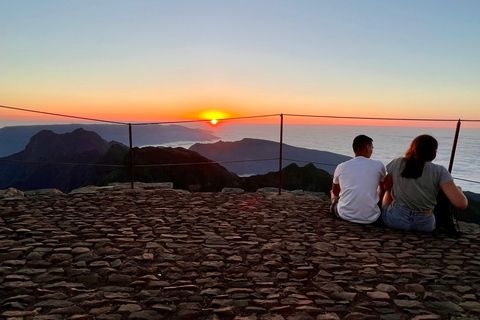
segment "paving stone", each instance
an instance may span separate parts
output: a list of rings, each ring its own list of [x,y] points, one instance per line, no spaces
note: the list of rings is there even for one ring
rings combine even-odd
[[[120,306],[117,311],[120,312],[129,312],[129,313],[142,310],[142,307],[136,304],[123,304],[125,305],[120,305]]]
[[[425,291],[425,287],[419,284],[406,284],[405,287],[406,290],[408,291],[420,293],[424,293]]]
[[[390,297],[388,293],[379,291],[374,291],[376,292],[368,292],[367,295],[370,299],[375,300],[386,300],[390,299]]]
[[[474,310],[480,311],[480,302],[474,301],[467,301],[459,304],[463,309],[471,311]]]
[[[340,318],[337,314],[333,313],[329,313],[325,314],[319,315],[316,317],[316,320],[340,320]]]
[[[128,319],[137,320],[152,320],[163,319],[163,316],[162,316],[157,312],[153,310],[143,310],[141,311],[133,312],[129,317]]]
[[[388,293],[397,292],[399,292],[398,291],[395,286],[387,284],[385,284],[381,283],[376,286],[376,290],[379,291]]]
[[[425,306],[431,310],[435,311],[436,312],[442,316],[451,315],[461,315],[464,310],[462,307],[450,301],[444,301],[440,302],[425,302]]]

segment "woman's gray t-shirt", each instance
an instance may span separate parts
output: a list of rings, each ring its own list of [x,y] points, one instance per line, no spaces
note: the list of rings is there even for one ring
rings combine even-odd
[[[421,176],[415,179],[402,177],[401,173],[405,165],[404,157],[394,159],[386,166],[388,174],[392,176],[393,180],[392,195],[394,201],[407,208],[413,211],[423,212],[427,210],[432,210],[436,204],[436,200],[440,187],[453,179],[448,171],[445,167],[430,162],[426,162]]]

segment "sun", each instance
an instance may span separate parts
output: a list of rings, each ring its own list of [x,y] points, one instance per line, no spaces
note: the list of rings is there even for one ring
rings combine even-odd
[[[213,125],[215,125],[219,122],[215,119],[213,119],[209,122]]]

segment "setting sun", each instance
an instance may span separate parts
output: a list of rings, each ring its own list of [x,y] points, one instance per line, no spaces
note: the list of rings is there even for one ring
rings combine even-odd
[[[229,114],[227,112],[216,110],[207,110],[200,113],[200,117],[206,119],[211,119],[212,124],[216,124],[218,121],[218,119],[227,118],[229,117]]]
[[[215,119],[213,119],[210,121],[212,125],[215,125],[219,122]]]

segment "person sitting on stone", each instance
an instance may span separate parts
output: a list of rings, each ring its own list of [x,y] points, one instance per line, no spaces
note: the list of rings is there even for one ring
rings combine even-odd
[[[413,140],[404,157],[394,159],[387,166],[388,174],[386,178],[384,187],[386,191],[382,204],[383,210],[382,215],[385,226],[408,231],[424,231],[429,232],[435,229],[436,223],[433,211],[440,188],[454,206],[461,209],[465,209],[469,203],[460,188],[456,186],[451,175],[445,167],[432,163],[436,156],[438,145],[437,139],[429,135],[420,135]]]
[[[382,162],[370,159],[373,152],[373,140],[369,137],[365,135],[358,135],[353,141],[354,158],[338,165],[334,173],[331,194],[331,210],[333,214],[342,219],[353,222],[364,224],[377,223],[381,224],[381,212],[379,204],[383,194],[383,184],[386,174],[386,169]]]

